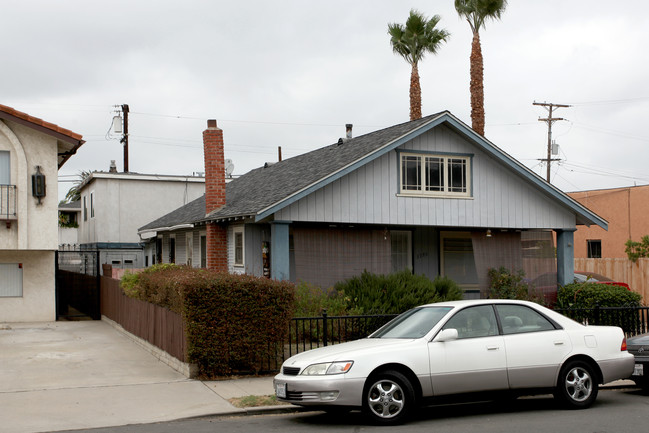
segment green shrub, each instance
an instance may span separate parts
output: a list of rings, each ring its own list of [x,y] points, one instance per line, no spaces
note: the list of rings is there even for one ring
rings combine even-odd
[[[349,306],[355,309],[361,314],[397,314],[419,305],[450,300],[462,299],[462,293],[456,283],[446,277],[438,277],[433,281],[422,275],[415,275],[407,270],[388,275],[378,275],[364,271],[360,276],[351,278],[336,284],[333,289],[340,293],[344,293],[349,300]]]
[[[585,282],[583,283],[572,283],[560,288],[558,292],[558,299],[557,306],[560,308],[593,308],[598,305],[601,307],[613,307],[640,306],[642,298],[640,294],[631,291],[624,287],[591,282]]]
[[[277,281],[245,275],[236,275],[189,267],[165,264],[152,267],[138,274],[131,274],[122,279],[121,287],[127,295],[161,306],[182,314],[185,322],[188,351],[188,362],[198,364],[200,377],[209,378],[241,372],[259,371],[266,362],[275,360],[285,340],[289,321],[293,316],[295,291],[291,283]]]
[[[326,289],[304,282],[297,283],[295,295],[296,300],[295,317],[314,317],[322,315],[323,310],[326,310],[328,315],[333,316],[339,316],[360,314],[358,310],[350,306],[350,298],[343,292],[336,291],[333,287]]]
[[[493,299],[506,299],[527,300],[541,304],[545,303],[543,296],[535,291],[534,287],[532,287],[524,280],[525,274],[523,270],[514,272],[502,266],[499,268],[489,268],[488,273],[489,283],[488,298]]]
[[[294,286],[290,283],[243,275],[236,275],[203,271],[194,273],[188,281],[184,291],[184,312],[187,329],[189,361],[198,365],[201,377],[212,377],[230,374],[240,371],[258,371],[264,362],[275,358],[281,350],[286,337],[289,319],[293,317],[294,299]]]
[[[649,234],[642,237],[640,242],[637,242],[630,239],[626,241],[625,246],[625,251],[629,259],[630,260],[635,263],[640,258],[644,258],[649,257]]]

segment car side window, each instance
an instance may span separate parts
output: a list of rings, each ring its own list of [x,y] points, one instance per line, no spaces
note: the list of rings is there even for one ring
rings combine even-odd
[[[539,313],[531,308],[520,305],[496,305],[496,309],[500,320],[504,335],[545,331],[557,329],[549,320]]]
[[[453,328],[458,330],[458,339],[473,338],[498,335],[498,328],[494,311],[492,305],[483,305],[464,309],[459,311],[444,325],[443,329],[448,329]]]

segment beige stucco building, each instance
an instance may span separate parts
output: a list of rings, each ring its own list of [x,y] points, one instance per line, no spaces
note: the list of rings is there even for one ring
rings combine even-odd
[[[35,321],[55,321],[55,252],[58,247],[58,226],[57,222],[58,190],[57,184],[58,170],[84,142],[81,135],[0,104],[0,322]]]
[[[575,258],[626,258],[625,247],[625,242],[630,239],[638,242],[644,236],[649,234],[649,185],[640,186],[573,192],[568,195],[609,222],[608,231],[594,225],[590,227],[584,226],[579,226],[574,236],[575,247],[574,252]]]

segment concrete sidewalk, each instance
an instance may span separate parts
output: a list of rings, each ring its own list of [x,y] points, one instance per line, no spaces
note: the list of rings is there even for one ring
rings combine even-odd
[[[157,359],[147,351],[104,321],[86,321],[27,324],[0,324],[0,409],[1,431],[9,433],[23,433],[92,428],[173,420],[182,418],[209,415],[247,413],[245,409],[234,408],[227,399],[249,395],[273,395],[272,377],[203,382],[189,379]]]

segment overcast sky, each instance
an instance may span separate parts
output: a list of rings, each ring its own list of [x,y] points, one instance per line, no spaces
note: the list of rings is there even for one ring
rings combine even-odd
[[[448,110],[470,126],[469,77],[470,27],[459,18],[451,0],[330,0],[180,1],[0,0],[0,24],[4,37],[0,85],[0,103],[82,134],[87,143],[59,170],[60,179],[70,181],[82,170],[108,170],[111,159],[123,170],[122,146],[117,135],[107,136],[116,105],[129,104],[130,170],[138,173],[187,174],[203,171],[202,134],[208,118],[215,118],[224,132],[226,158],[233,159],[235,176],[276,159],[279,145],[284,159],[336,142],[345,133],[344,124],[353,123],[355,136],[409,120],[409,64],[392,52],[387,31],[388,22],[404,23],[411,8],[442,17],[439,25],[452,35],[436,55],[428,55],[419,66],[424,115]],[[562,161],[552,165],[552,183],[566,191],[649,184],[649,133],[646,127],[649,114],[649,57],[645,48],[649,34],[649,3],[645,0],[606,1],[596,0],[511,0],[501,21],[489,22],[481,34],[484,62],[486,138],[545,178],[545,168],[537,159],[546,157],[547,125],[537,119],[548,115],[542,107],[532,106],[533,101],[573,105],[554,112],[567,120],[555,123],[553,129]],[[72,184],[59,182],[60,198]]]

